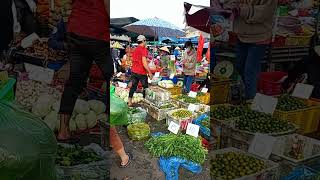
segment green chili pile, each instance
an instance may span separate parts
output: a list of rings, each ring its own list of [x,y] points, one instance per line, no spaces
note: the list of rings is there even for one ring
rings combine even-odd
[[[193,137],[189,135],[185,135],[181,134],[177,135],[173,134],[168,134],[157,137],[153,137],[146,142],[145,146],[154,157],[158,157],[162,156],[165,157],[169,157],[176,156],[182,158],[201,164],[206,160],[206,156],[208,152],[202,145],[201,140],[198,138]]]

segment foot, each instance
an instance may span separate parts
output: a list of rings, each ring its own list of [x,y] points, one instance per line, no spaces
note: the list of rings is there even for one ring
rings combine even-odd
[[[131,163],[132,157],[129,152],[128,154],[127,152],[126,158],[125,156],[124,160],[122,160],[122,162],[120,164],[120,168],[125,168]]]

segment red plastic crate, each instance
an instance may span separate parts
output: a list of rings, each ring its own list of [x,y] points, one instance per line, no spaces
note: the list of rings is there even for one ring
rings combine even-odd
[[[200,87],[200,85],[198,84],[192,84],[191,87],[191,91],[196,92],[198,92]]]
[[[279,81],[286,76],[287,76],[287,73],[278,71],[276,72],[264,72],[260,73],[259,77],[258,86],[258,91],[263,94],[271,96],[280,95],[282,92],[282,85]]]

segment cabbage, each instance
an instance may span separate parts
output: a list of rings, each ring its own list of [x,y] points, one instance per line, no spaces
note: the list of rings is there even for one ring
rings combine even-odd
[[[50,129],[54,131],[57,127],[56,127],[58,119],[58,112],[54,111],[51,112],[45,117],[44,122],[48,125]]]
[[[59,112],[60,108],[60,103],[61,102],[57,101],[52,105],[52,109],[57,112]]]
[[[79,114],[87,114],[90,110],[90,106],[87,101],[81,100],[82,99],[77,99],[74,110],[76,112]]]
[[[75,121],[76,125],[79,130],[85,130],[87,129],[87,125],[86,118],[83,114],[79,114],[75,117]]]
[[[97,117],[95,112],[93,111],[89,111],[89,113],[85,115],[86,119],[86,122],[89,129],[90,129],[96,126],[97,122]]]
[[[77,130],[77,126],[74,120],[72,118],[69,123],[69,127],[71,132],[73,132]]]
[[[106,111],[106,107],[104,103],[100,101],[96,100],[89,100],[88,102],[90,106],[90,107],[96,114],[100,114],[105,112]]]
[[[44,118],[48,113],[49,115],[50,109],[51,111],[51,106],[47,103],[39,103],[37,102],[32,108],[32,112],[33,114],[42,118]]]

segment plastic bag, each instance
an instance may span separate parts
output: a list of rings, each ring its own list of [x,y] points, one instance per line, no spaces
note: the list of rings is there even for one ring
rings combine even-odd
[[[82,164],[74,166],[68,167],[58,166],[57,168],[58,176],[59,180],[62,179],[68,179],[77,178],[80,180],[86,180],[90,179],[103,180],[110,178],[108,177],[107,176],[107,172],[111,164],[111,162],[109,158],[111,157],[111,152],[107,152],[102,149],[99,145],[95,144],[91,144],[88,146],[83,147],[83,151],[89,150],[87,151],[92,151],[102,158],[103,160],[86,164]],[[65,147],[68,147],[72,148],[74,146],[67,144],[59,144]]]
[[[118,97],[115,96],[114,93],[111,93],[110,96],[110,125],[112,126],[116,126],[127,125],[128,123],[128,114],[127,116],[128,111],[128,107],[125,101],[124,101]]]
[[[130,113],[130,112],[129,110],[128,117],[128,123],[131,124],[145,122],[147,116],[147,112],[146,110],[141,108],[141,107],[135,108],[140,111],[136,113]]]
[[[160,169],[164,172],[166,176],[166,180],[179,180],[179,167],[181,166],[186,169],[194,173],[199,173],[203,170],[202,169],[200,165],[190,161],[180,158],[176,157],[172,157],[168,158],[160,157],[159,161]]]
[[[56,180],[55,159],[57,151],[57,142],[53,132],[41,119],[30,113],[21,110],[18,106],[8,102],[0,101],[0,155],[0,179],[4,179],[9,180],[13,179],[28,180],[30,179],[35,180]]]

